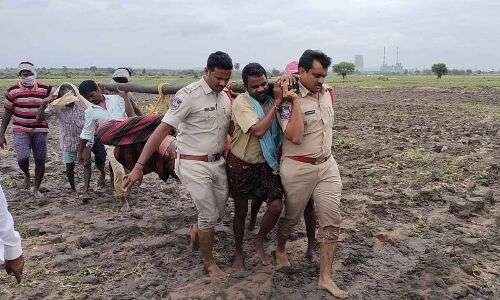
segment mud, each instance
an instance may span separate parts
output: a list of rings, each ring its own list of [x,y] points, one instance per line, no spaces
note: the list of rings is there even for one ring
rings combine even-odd
[[[339,89],[335,120],[334,155],[338,162],[343,180],[343,230],[334,265],[334,278],[340,287],[349,291],[352,299],[499,299],[500,237],[499,233],[500,107],[499,90],[480,90],[476,91],[415,89],[369,90]],[[89,197],[71,195],[60,157],[57,122],[52,119],[46,176],[42,186],[46,201],[35,202],[29,192],[22,189],[22,175],[17,167],[10,137],[8,150],[1,152],[0,177],[19,231],[23,238],[24,255],[27,259],[24,282],[18,285],[4,273],[0,274],[0,299],[7,299],[109,299],[158,298],[263,299],[333,299],[316,288],[318,267],[303,260],[306,243],[304,225],[299,225],[288,246],[292,267],[277,271],[259,265],[251,245],[252,233],[246,234],[247,271],[231,275],[228,284],[213,286],[204,274],[198,253],[190,253],[187,234],[189,225],[196,220],[196,211],[186,191],[173,179],[164,184],[154,175],[147,175],[141,187],[133,191],[131,197],[132,213],[121,214],[118,202],[113,199],[109,181],[103,190],[96,187],[97,172],[93,178],[93,190]],[[216,258],[227,272],[231,271],[231,258],[234,247],[231,221],[233,209],[229,201],[226,217],[217,229]],[[274,250],[275,230],[267,241],[268,251]],[[81,185],[82,170],[79,166],[77,173]]]

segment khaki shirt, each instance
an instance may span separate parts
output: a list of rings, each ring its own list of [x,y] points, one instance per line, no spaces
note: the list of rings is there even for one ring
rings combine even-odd
[[[245,162],[253,164],[266,162],[262,152],[259,139],[252,135],[248,130],[260,120],[250,101],[248,92],[239,95],[233,102],[232,107],[232,118],[234,125],[234,131],[231,140],[231,152],[237,157]],[[272,106],[269,104],[262,106],[266,114]]]
[[[313,94],[299,82],[299,88],[300,104],[302,112],[302,116],[304,121],[304,135],[301,145],[296,145],[284,137],[283,146],[283,156],[305,156],[313,158],[322,158],[331,156],[332,138],[332,131],[334,114],[331,96],[325,85],[317,95]],[[278,113],[278,118],[284,132],[291,116],[292,103],[285,102]]]
[[[203,78],[187,86],[178,91],[172,100],[170,108],[164,116],[162,121],[177,129],[177,144],[178,152],[182,154],[195,155],[209,155],[222,153],[230,119],[231,109],[230,99],[225,92],[215,93]]]

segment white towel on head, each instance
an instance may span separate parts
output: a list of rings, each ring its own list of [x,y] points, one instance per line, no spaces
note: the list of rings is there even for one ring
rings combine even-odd
[[[71,86],[75,94],[71,93],[67,93],[60,97],[49,103],[49,107],[50,107],[55,110],[58,111],[68,104],[75,102],[79,102],[85,109],[91,107],[91,103],[86,99],[82,96],[80,94],[78,88],[74,85],[70,83],[65,82],[54,91],[54,94],[57,95],[62,85],[67,85]]]
[[[125,78],[129,79],[130,75],[129,71],[125,68],[119,68],[115,70],[112,76],[112,78]]]
[[[18,69],[18,76],[20,72],[24,70],[30,71],[32,74],[36,76],[37,72],[36,73],[36,69],[34,65],[28,62],[23,62],[19,64]]]

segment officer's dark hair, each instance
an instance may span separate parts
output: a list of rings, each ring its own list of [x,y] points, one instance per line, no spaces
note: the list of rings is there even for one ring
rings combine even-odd
[[[216,68],[226,70],[232,70],[233,66],[232,61],[230,57],[227,53],[220,51],[216,51],[218,52],[211,53],[208,58],[207,63],[207,70],[213,71]]]
[[[265,69],[258,63],[249,63],[243,68],[242,73],[242,77],[244,85],[247,86],[249,76],[260,76],[264,75],[267,79],[267,74]]]
[[[73,92],[74,93],[73,87],[71,85],[64,83],[66,84],[62,84],[59,88],[58,94],[58,98],[62,97],[63,96],[67,93],[69,92]]]
[[[91,80],[86,80],[81,82],[78,88],[79,89],[79,93],[83,96],[85,96],[91,93],[91,92],[99,90],[98,89],[98,87],[95,81]]]
[[[313,63],[315,60],[319,62],[322,66],[324,69],[328,69],[331,63],[331,58],[319,50],[314,50],[308,49],[300,57],[298,66],[303,68],[304,70],[309,71],[312,67]]]

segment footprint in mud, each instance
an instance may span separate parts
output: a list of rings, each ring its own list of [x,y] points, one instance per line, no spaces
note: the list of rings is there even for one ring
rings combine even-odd
[[[11,172],[15,171],[14,167],[13,167],[9,165],[5,166],[1,166],[0,168],[0,172],[3,174],[7,174]]]

